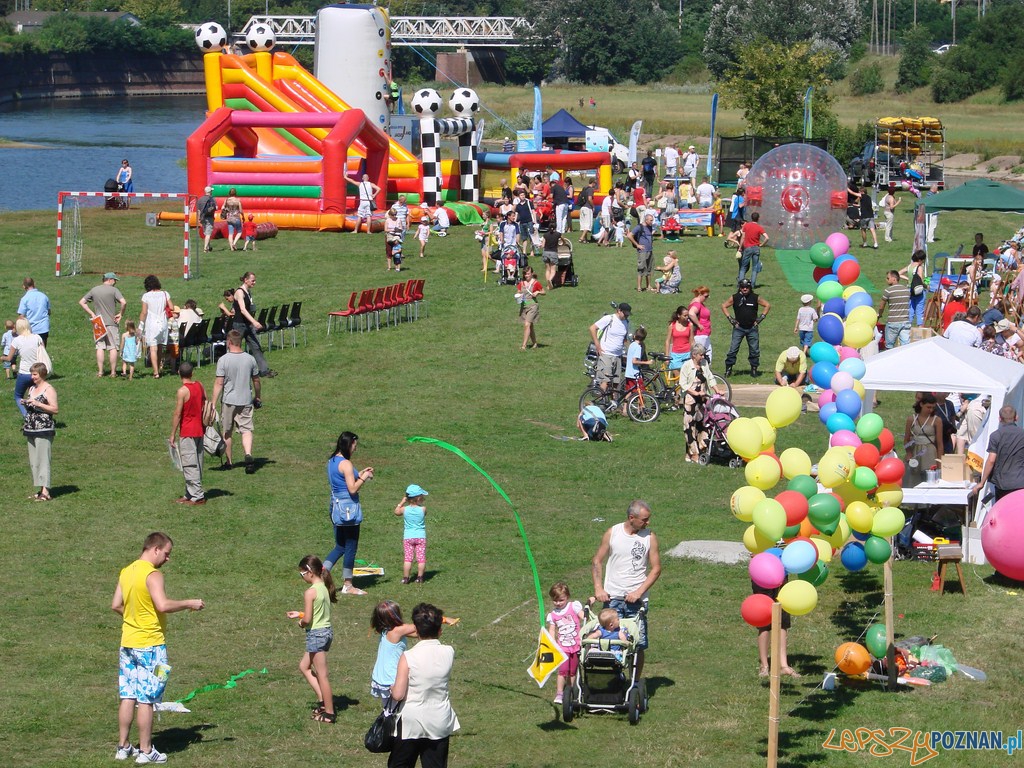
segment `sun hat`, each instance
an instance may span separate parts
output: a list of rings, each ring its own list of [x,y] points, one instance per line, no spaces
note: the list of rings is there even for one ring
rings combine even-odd
[[[798,360],[801,355],[801,351],[797,346],[792,346],[787,349],[786,355],[788,360]]]
[[[812,302],[815,297],[811,294],[803,294],[801,297],[801,304],[808,304]]]
[[[995,323],[994,328],[996,332],[1004,332],[1010,330],[1012,326],[1010,322],[1004,318]]]
[[[430,494],[418,484],[411,484],[406,488],[405,494],[407,498],[414,498],[418,496],[426,496]]]
[[[103,275],[103,280],[111,280],[118,281],[119,277],[113,272],[108,272]]]

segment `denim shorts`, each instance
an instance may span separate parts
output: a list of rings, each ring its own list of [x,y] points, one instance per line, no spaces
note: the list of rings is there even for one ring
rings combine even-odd
[[[333,638],[333,630],[328,626],[323,628],[306,630],[306,651],[309,653],[328,652],[331,646]]]
[[[814,335],[814,331],[799,331],[799,341],[802,347],[810,347],[813,343]]]
[[[638,602],[628,603],[624,600],[620,598],[612,598],[604,604],[604,607],[615,609],[621,618],[628,618],[636,616],[643,605],[642,601]],[[639,634],[636,647],[641,650],[648,647],[648,622],[646,613],[638,622],[639,628]]]
[[[131,648],[121,647],[119,653],[119,698],[134,700],[141,704],[153,704],[161,701],[166,686],[170,668],[167,663],[167,652],[165,644],[142,648]]]

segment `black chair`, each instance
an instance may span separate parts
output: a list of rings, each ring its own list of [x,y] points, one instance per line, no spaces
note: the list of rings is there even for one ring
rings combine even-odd
[[[186,334],[179,341],[179,360],[185,360],[188,349],[196,349],[196,366],[200,368],[203,356],[203,347],[207,346],[211,344],[211,339],[209,334],[210,320],[204,319],[199,323],[193,324]]]
[[[277,328],[280,332],[280,345],[283,350],[285,344],[284,331],[288,328],[290,304],[285,303],[281,305],[278,313],[277,324]]]
[[[291,310],[286,325],[282,326],[292,330],[293,346],[296,346],[296,328],[302,326],[301,313],[302,301],[292,303]],[[303,325],[302,330],[303,330],[304,346],[306,345],[306,330]]]
[[[227,320],[224,316],[218,316],[212,323],[210,331],[210,342],[215,344],[225,342],[227,331],[229,330]]]
[[[266,319],[260,321],[263,328],[259,333],[265,335],[267,340],[267,351],[273,351],[273,343],[274,333],[279,327],[277,324],[277,307],[275,306],[270,308],[266,315]]]

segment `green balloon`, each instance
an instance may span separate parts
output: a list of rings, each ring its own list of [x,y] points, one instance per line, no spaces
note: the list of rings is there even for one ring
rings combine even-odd
[[[840,518],[841,508],[839,500],[833,495],[829,493],[817,493],[808,500],[808,518],[818,530],[829,535],[835,532]],[[831,530],[826,530],[827,526],[831,526]]]
[[[865,636],[865,645],[873,657],[880,659],[885,657],[887,649],[886,638],[886,629],[884,624],[877,623],[870,626],[867,630]]]
[[[851,480],[854,486],[860,490],[866,491],[870,491],[878,486],[877,476],[871,468],[867,467],[857,467],[854,471]]]
[[[829,281],[820,284],[817,288],[816,293],[817,298],[822,302],[826,302],[830,299],[840,297],[844,290],[844,286],[836,281]]]
[[[820,242],[813,245],[810,249],[810,258],[812,262],[816,266],[828,269],[831,269],[835,260],[835,256],[831,248],[825,242]]]
[[[856,423],[856,434],[864,441],[873,441],[878,438],[884,426],[881,416],[875,413],[869,413],[860,417]]]
[[[819,586],[827,579],[829,572],[828,566],[823,561],[818,560],[815,565],[807,571],[797,576],[797,578],[809,582],[815,587]]]
[[[891,547],[887,540],[878,536],[872,535],[863,544],[866,555],[869,561],[875,564],[880,564],[884,563],[890,558],[891,552]]]
[[[818,493],[817,484],[815,480],[809,475],[796,475],[787,483],[787,490],[795,491],[809,499]]]
[[[794,524],[796,525],[788,526],[784,529],[782,537],[784,539],[789,539],[794,537],[798,535],[800,530],[800,524]]]

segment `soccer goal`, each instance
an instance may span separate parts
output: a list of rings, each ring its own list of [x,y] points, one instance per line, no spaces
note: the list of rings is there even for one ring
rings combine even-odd
[[[192,240],[194,233],[189,221],[195,205],[195,196],[181,193],[71,192],[63,191],[58,194],[56,230],[56,276],[110,273],[134,276],[182,277],[187,280],[199,277],[198,250]],[[160,208],[166,208],[168,199],[179,201],[183,215],[183,221],[161,221]]]

